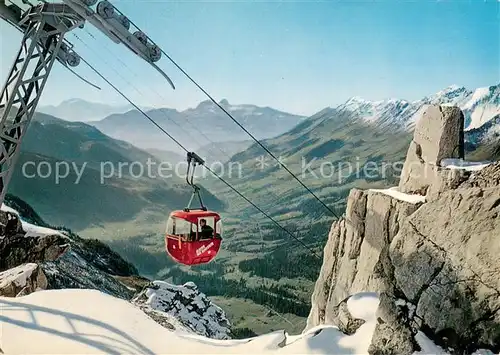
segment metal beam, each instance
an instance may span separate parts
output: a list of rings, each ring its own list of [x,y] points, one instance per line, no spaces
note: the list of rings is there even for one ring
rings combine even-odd
[[[69,8],[69,12],[54,13],[52,4],[44,4],[31,9],[23,20],[27,27],[18,52],[0,95],[0,137],[1,141],[0,148],[0,204],[2,203],[7,192],[8,185],[13,173],[15,164],[19,156],[22,139],[32,119],[55,60],[59,51],[65,33],[75,27],[79,21],[84,21],[75,15]]]

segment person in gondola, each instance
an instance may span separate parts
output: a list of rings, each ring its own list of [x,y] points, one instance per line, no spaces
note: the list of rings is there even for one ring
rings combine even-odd
[[[214,231],[212,227],[208,225],[207,224],[205,219],[200,219],[200,223],[201,229],[199,235],[200,233],[200,239],[208,239],[213,238]]]

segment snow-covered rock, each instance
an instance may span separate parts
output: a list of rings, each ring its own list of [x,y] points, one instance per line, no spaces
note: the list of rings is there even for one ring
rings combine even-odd
[[[86,240],[77,240],[70,243],[72,249],[56,260],[42,263],[41,266],[48,280],[48,289],[62,289],[71,288],[94,289],[99,290],[123,299],[130,299],[138,291],[129,287],[118,279],[116,273],[107,269],[100,260],[101,256],[97,252],[94,259],[89,252],[93,249]]]
[[[230,339],[230,323],[224,311],[209,300],[206,295],[199,291],[194,283],[190,282],[182,286],[173,285],[166,282],[158,281],[154,281],[131,301],[145,312],[153,317],[160,317],[162,313],[166,314],[168,327],[172,325],[172,318],[179,322],[186,328],[197,334],[216,339]]]
[[[41,268],[36,263],[27,263],[0,273],[0,296],[14,297],[34,292],[40,290],[46,289],[47,285],[47,280]]]
[[[7,216],[14,215],[21,221],[22,231],[24,231],[26,237],[41,237],[51,235],[64,237],[67,236],[64,232],[60,231],[54,229],[36,225],[28,222],[23,219],[19,217],[19,213],[14,209],[3,204],[1,205],[1,211],[8,212]]]

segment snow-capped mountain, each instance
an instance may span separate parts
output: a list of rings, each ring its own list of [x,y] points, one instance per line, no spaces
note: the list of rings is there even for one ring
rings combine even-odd
[[[412,102],[400,99],[390,99],[379,101],[371,101],[365,100],[359,97],[354,97],[338,107],[337,110],[351,112],[360,118],[368,122],[384,126],[392,126],[408,130],[412,130],[416,119],[422,106],[427,104],[456,105],[463,110],[465,117],[465,122],[464,127],[466,131],[470,131],[485,128],[487,132],[482,132],[481,136],[487,136],[490,132],[494,130],[496,125],[485,126],[500,115],[500,84],[493,86],[469,90],[464,87],[453,85],[434,94]]]

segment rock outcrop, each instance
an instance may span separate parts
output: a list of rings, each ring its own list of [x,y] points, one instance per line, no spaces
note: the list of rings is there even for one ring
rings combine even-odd
[[[76,235],[72,235],[70,244],[72,249],[56,260],[52,261],[48,261],[41,264],[44,271],[47,276],[49,289],[81,288],[84,289],[97,289],[117,297],[130,300],[138,290],[121,281],[120,277],[129,277],[138,275],[138,271],[130,264],[123,259],[100,241],[94,240],[82,239]]]
[[[19,216],[11,212],[0,211],[0,272],[18,266],[25,263],[36,263],[42,261],[51,261],[55,260],[65,253],[69,248],[69,240],[58,234],[39,236],[26,236],[26,232],[23,231]]]
[[[191,332],[215,339],[230,339],[230,324],[224,311],[209,300],[206,295],[199,291],[194,283],[190,282],[180,286],[174,285],[160,281],[154,281],[132,300],[132,303],[136,305],[152,318],[165,327],[174,330],[180,327],[181,328],[187,329]]]
[[[346,212],[346,219],[333,224],[324,251],[324,260],[312,299],[313,308],[308,319],[308,328],[321,324],[338,324],[338,307],[329,307],[329,305],[338,305],[354,293],[365,291],[385,291],[391,285],[386,282],[384,270],[388,267],[387,260],[390,244],[400,229],[400,225],[407,217],[418,209],[422,202],[410,202],[397,200],[381,192],[354,189],[350,191]]]
[[[463,179],[462,171],[440,168],[440,162],[445,158],[464,158],[464,144],[463,140],[464,134],[463,128],[464,116],[461,110],[457,107],[429,105],[423,111],[421,118],[417,122],[414,133],[414,137],[410,144],[399,183],[399,191],[406,193],[415,193],[423,195],[430,194],[456,187]]]
[[[496,353],[500,350],[500,163],[493,163],[482,170],[450,169],[439,165],[443,159],[460,157],[463,137],[463,115],[456,107],[427,107],[417,126],[414,139],[410,146],[399,187],[386,190],[352,190],[349,196],[345,218],[333,224],[324,251],[324,261],[312,298],[312,307],[306,329],[322,324],[334,324],[347,331],[346,317],[342,315],[343,304],[349,295],[362,291],[377,292],[381,295],[378,313],[378,322],[370,349],[370,354],[410,354],[419,349],[414,337],[420,330],[437,344],[454,353],[470,354],[478,349],[489,349]],[[430,171],[431,175],[419,175]]]
[[[38,288],[49,289],[74,288],[84,288],[97,289],[120,298],[131,299],[137,291],[119,280],[118,277],[138,276],[138,273],[134,266],[124,260],[107,246],[100,241],[83,239],[68,231],[51,230],[47,225],[37,226],[24,221],[25,226],[33,232],[38,228],[44,232],[34,236],[25,232],[19,215],[7,207],[7,211],[0,211],[0,226],[3,233],[0,237],[0,271],[15,272],[15,270],[36,267],[36,275],[42,275],[45,280]],[[0,295],[4,296],[13,297],[16,290],[15,283],[11,283],[11,288],[0,291]],[[23,212],[33,219],[36,214],[28,205],[22,204]],[[24,293],[34,292],[37,288],[26,287]],[[35,222],[45,224],[38,217]]]
[[[0,295],[7,297],[18,297],[24,295],[29,294],[38,290],[42,290],[47,288],[47,279],[41,268],[37,264],[31,263],[27,263],[0,273]]]

